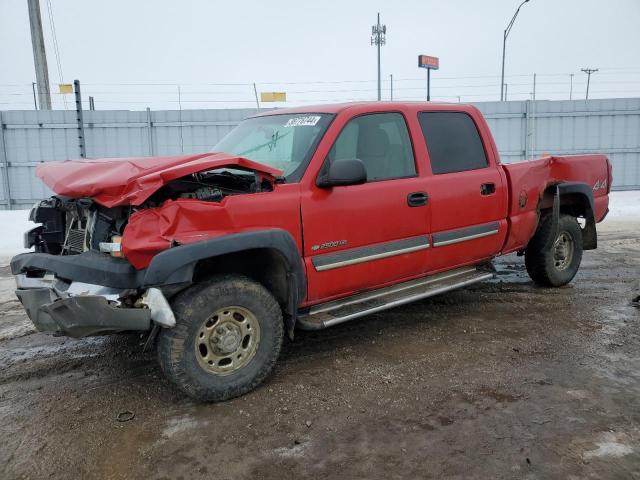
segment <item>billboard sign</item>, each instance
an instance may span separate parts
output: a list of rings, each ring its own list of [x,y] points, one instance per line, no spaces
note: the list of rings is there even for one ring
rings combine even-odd
[[[261,102],[286,102],[286,92],[261,92],[260,96],[261,98]]]
[[[439,58],[437,57],[425,55],[418,55],[418,65],[420,68],[424,68],[438,70],[439,68]]]

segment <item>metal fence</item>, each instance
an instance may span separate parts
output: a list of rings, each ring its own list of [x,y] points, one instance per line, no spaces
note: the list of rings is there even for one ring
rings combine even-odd
[[[510,163],[535,158],[545,154],[603,153],[609,157],[613,165],[613,188],[617,190],[640,189],[640,98],[622,98],[597,100],[488,102],[475,104],[483,113],[487,119],[504,163]]]
[[[483,102],[475,104],[486,116],[496,140],[503,163],[522,161],[545,153],[566,154],[598,152],[607,154],[612,161],[614,172],[614,189],[640,189],[640,98],[604,100]],[[87,157],[112,157],[166,155],[207,151],[242,119],[255,113],[255,109],[230,109],[226,110],[139,111],[83,111],[84,137]],[[0,208],[26,208],[51,193],[34,174],[35,165],[42,162],[78,158],[80,154],[78,125],[75,111],[2,111],[0,115],[0,168],[2,175],[0,187]]]

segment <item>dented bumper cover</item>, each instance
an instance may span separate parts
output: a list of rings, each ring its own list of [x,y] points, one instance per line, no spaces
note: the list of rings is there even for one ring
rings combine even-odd
[[[79,282],[68,283],[49,274],[37,278],[29,277],[25,274],[18,274],[16,278],[17,287],[16,294],[24,307],[28,316],[38,330],[79,338],[87,336],[126,331],[141,331],[150,330],[152,320],[164,327],[174,327],[175,319],[168,303],[159,289],[149,288],[141,297],[136,308],[124,306],[120,303],[118,289]]]

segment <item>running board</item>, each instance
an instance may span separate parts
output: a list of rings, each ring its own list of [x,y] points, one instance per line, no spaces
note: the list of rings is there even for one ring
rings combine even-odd
[[[494,275],[493,271],[488,271],[486,267],[466,267],[453,270],[380,289],[361,293],[345,298],[313,306],[306,312],[298,314],[298,323],[303,330],[316,330],[325,328],[370,314],[402,305],[492,278]]]

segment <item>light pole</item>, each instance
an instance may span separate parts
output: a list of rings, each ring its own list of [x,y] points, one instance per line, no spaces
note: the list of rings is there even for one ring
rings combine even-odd
[[[506,41],[511,29],[522,6],[530,0],[524,0],[519,6],[515,12],[511,20],[504,31],[503,40],[502,64],[501,83],[501,95],[500,100],[503,101],[504,99],[504,83],[505,61]]]
[[[378,12],[377,17],[377,24],[372,27],[371,45],[376,45],[377,49],[377,98],[379,102],[381,99],[381,61],[380,50],[381,46],[385,45],[386,41],[386,25],[380,25],[380,15]]]
[[[570,75],[570,96],[569,100],[572,100],[573,82],[573,78],[574,74],[572,72]]]

